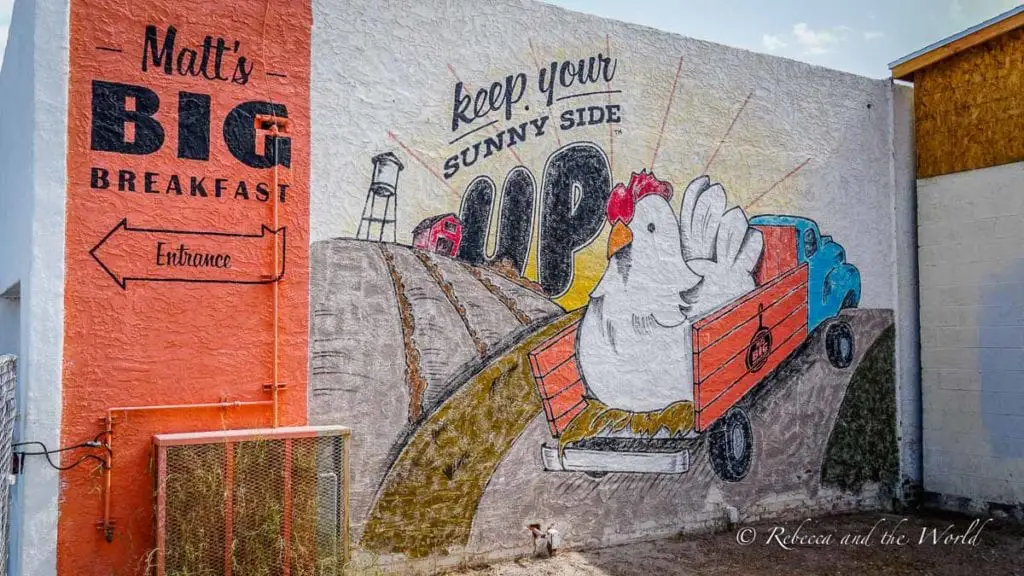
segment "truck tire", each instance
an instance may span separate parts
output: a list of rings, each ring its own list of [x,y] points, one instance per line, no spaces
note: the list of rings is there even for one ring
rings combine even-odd
[[[712,425],[708,432],[708,452],[711,466],[719,478],[727,482],[735,482],[743,479],[749,470],[752,459],[754,445],[751,425],[748,417],[742,409],[734,407],[727,414]]]
[[[844,369],[850,366],[853,360],[854,354],[854,338],[853,329],[847,321],[843,320],[837,320],[829,325],[825,337],[825,347],[827,356],[831,364],[838,369]]]

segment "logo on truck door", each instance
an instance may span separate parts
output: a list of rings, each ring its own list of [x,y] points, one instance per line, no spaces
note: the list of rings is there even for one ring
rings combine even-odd
[[[758,328],[751,339],[746,356],[746,366],[749,372],[757,372],[765,365],[772,349],[772,340],[771,331],[763,325],[763,305],[759,303],[758,312],[758,320],[759,324]]]

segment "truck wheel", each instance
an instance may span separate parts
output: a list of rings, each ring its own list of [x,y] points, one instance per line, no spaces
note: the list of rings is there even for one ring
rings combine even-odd
[[[835,368],[844,369],[849,367],[853,360],[854,352],[854,337],[853,330],[849,323],[843,320],[834,322],[828,327],[825,338],[825,346],[827,355],[830,362]]]
[[[753,440],[751,424],[745,412],[738,408],[733,408],[725,416],[714,423],[708,431],[708,450],[710,462],[715,473],[724,481],[735,482],[744,478],[749,469],[753,453]]]

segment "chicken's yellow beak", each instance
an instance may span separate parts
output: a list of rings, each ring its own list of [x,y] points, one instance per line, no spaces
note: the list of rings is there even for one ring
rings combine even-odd
[[[614,254],[615,254],[625,247],[630,245],[633,239],[633,235],[629,228],[621,221],[616,221],[611,231],[608,242],[607,258],[611,259]]]

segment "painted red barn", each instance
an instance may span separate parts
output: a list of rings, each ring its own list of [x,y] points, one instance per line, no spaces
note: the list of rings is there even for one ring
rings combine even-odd
[[[456,257],[461,243],[463,226],[461,221],[455,214],[449,213],[430,217],[420,222],[413,230],[413,246],[417,248],[430,251],[450,257]]]

